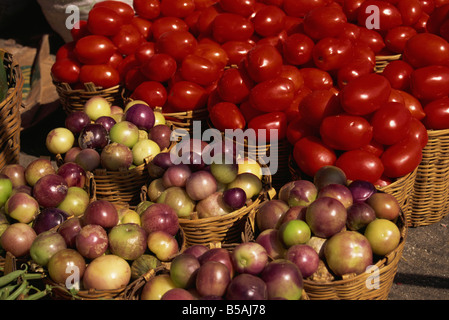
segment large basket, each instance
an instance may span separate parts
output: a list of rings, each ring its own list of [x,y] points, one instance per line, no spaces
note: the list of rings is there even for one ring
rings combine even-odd
[[[208,117],[209,117],[209,113],[207,108],[202,108],[204,109],[193,110],[182,112],[162,112],[162,113],[166,120],[170,122],[173,125],[174,129],[181,129],[186,130],[187,133],[191,134],[193,130],[194,126],[194,122],[197,121],[201,124],[201,131],[203,131],[206,125]]]
[[[421,162],[418,167],[410,203],[411,210],[409,218],[409,225],[415,227],[429,225],[438,222],[446,216],[449,212],[449,129],[444,130],[428,130],[428,142],[426,146],[423,150],[423,157]]]
[[[91,98],[95,96],[100,96],[104,98],[113,105],[117,105],[121,106],[122,102],[122,91],[124,90],[122,86],[118,85],[108,88],[104,88],[96,86],[92,83],[84,83],[84,89],[76,89],[72,88],[69,84],[53,81],[60,99],[61,104],[67,115],[75,111],[83,111],[85,103]]]
[[[0,168],[2,168],[6,165],[12,163],[18,163],[20,155],[20,138],[21,120],[20,109],[22,101],[22,90],[24,82],[21,70],[19,65],[14,59],[12,54],[0,48],[0,54],[3,55],[3,64],[5,69],[8,88],[4,101],[0,101]]]
[[[376,55],[375,57],[376,63],[375,61],[375,66],[374,71],[377,73],[382,73],[386,66],[392,61],[398,60],[401,59],[402,54],[397,54],[393,55]]]
[[[386,186],[377,186],[378,190],[392,195],[396,198],[406,219],[409,223],[412,209],[411,202],[415,180],[417,174],[418,168],[415,168],[415,170],[408,174],[404,176],[397,179],[390,184]],[[298,180],[302,177],[299,169],[295,162],[293,157],[291,155],[288,165],[292,180]]]
[[[407,236],[408,228],[405,217],[402,212],[397,222],[401,235],[401,239],[398,247],[389,254],[381,258],[375,263],[374,267],[370,269],[371,272],[364,273],[354,276],[349,275],[342,277],[342,279],[330,281],[317,281],[306,279],[304,281],[304,287],[311,300],[386,300],[389,294],[395,277],[397,272],[399,263],[401,259]]]

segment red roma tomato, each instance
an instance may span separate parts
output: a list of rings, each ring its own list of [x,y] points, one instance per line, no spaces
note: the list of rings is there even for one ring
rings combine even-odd
[[[92,34],[106,36],[113,36],[119,31],[120,27],[124,22],[123,18],[117,13],[113,10],[107,7],[95,7],[97,8],[92,8],[89,12],[87,20],[87,25],[88,29]]]
[[[117,68],[117,70],[119,73],[121,79],[123,80],[125,77],[128,71],[136,67],[140,67],[140,63],[136,58],[135,54],[133,54],[123,58],[123,59],[120,63]]]
[[[336,115],[341,113],[341,107],[340,102],[338,96],[334,94],[331,90],[314,90],[303,98],[299,104],[299,111],[303,116],[310,124],[312,126],[319,128],[323,119],[329,116]]]
[[[379,26],[373,26],[381,31],[386,31],[395,27],[402,25],[402,19],[400,11],[392,4],[387,1],[373,0],[367,0],[362,3],[358,10],[358,18],[357,16],[358,25],[366,27],[369,29],[372,29],[373,19],[373,10],[370,10],[369,6],[376,6],[379,11],[379,16],[378,18]]]
[[[394,53],[402,53],[408,40],[417,34],[417,30],[410,26],[398,26],[388,30],[384,38],[384,41],[387,49]]]
[[[361,27],[360,30],[360,34],[357,40],[357,42],[359,42],[363,43],[367,45],[372,49],[375,54],[379,54],[385,47],[385,44],[383,36],[377,31],[373,29],[368,29]]]
[[[346,175],[349,180],[364,180],[369,182],[374,183],[381,177],[384,171],[384,166],[380,158],[373,154],[367,151],[359,149],[347,151],[340,155],[336,161],[335,160],[335,165],[344,171]]]
[[[358,10],[361,5],[365,0],[345,0],[347,1],[343,1],[343,3],[342,7],[344,12],[347,17],[348,21],[355,23],[357,22],[357,18]]]
[[[215,82],[219,79],[221,71],[216,64],[211,61],[207,59],[193,54],[188,54],[182,61],[180,65],[180,73],[183,79],[196,83],[203,86],[208,86]]]
[[[148,80],[163,82],[168,81],[175,73],[177,69],[177,65],[176,62],[170,55],[162,53],[158,53],[160,54],[155,54],[151,57],[146,62],[142,64],[140,69],[145,76],[146,76]]]
[[[152,108],[164,106],[167,100],[167,92],[164,86],[160,83],[156,81],[145,81],[136,88],[131,95],[132,100],[142,100],[146,102]]]
[[[155,47],[157,53],[165,53],[171,55],[177,62],[181,62],[187,55],[192,53],[195,49],[198,43],[196,39],[190,32],[186,31],[169,31],[164,33],[156,40]]]
[[[247,122],[248,122],[253,118],[260,115],[264,114],[264,112],[258,110],[251,106],[251,103],[247,100],[239,104],[239,106],[240,110],[246,121]]]
[[[136,16],[131,20],[130,24],[137,28],[138,30],[144,38],[145,40],[149,40],[152,34],[152,22],[150,21],[137,16]]]
[[[106,64],[100,64],[98,65],[83,65],[80,70],[79,81],[82,83],[87,83],[91,82],[100,87],[105,88],[110,88],[115,86],[119,84],[120,80],[119,74],[117,70],[111,66]]]
[[[425,117],[425,113],[422,106],[421,102],[416,98],[406,91],[398,90],[399,94],[402,95],[405,107],[409,110],[413,117],[419,120],[421,120]]]
[[[355,115],[367,115],[375,111],[388,100],[391,91],[391,87],[388,80],[384,77],[376,73],[370,73],[372,74],[363,75],[352,81],[342,88],[339,95],[341,104],[343,108],[347,113]]]
[[[161,17],[153,21],[151,29],[152,31],[153,39],[156,40],[164,33],[170,31],[189,31],[188,25],[182,19],[175,17]]]
[[[373,129],[369,122],[363,117],[344,114],[325,117],[322,121],[320,127],[320,133],[322,141],[327,145],[333,149],[347,151],[357,149],[362,147],[370,142],[373,136]]]
[[[68,58],[73,60],[77,60],[76,54],[74,50],[75,50],[76,41],[72,41],[64,44],[58,49],[55,56],[55,60],[63,59],[67,59]]]
[[[295,118],[288,123],[286,134],[287,139],[290,144],[294,146],[297,141],[304,137],[313,136],[317,135],[317,128],[312,126],[308,123],[307,119],[300,114],[298,114]]]
[[[449,97],[444,97],[433,101],[429,103],[424,107],[424,111],[427,116],[422,120],[427,129],[440,130],[449,129]]]
[[[374,140],[370,140],[372,141],[366,145],[361,147],[360,150],[363,150],[373,154],[374,155],[378,157],[380,157],[384,150],[384,146],[378,142]]]
[[[180,111],[187,111],[199,109],[206,107],[207,99],[207,93],[205,89],[201,86],[195,83],[187,81],[179,81],[174,83],[169,92],[168,97],[168,102],[175,110]]]
[[[403,25],[407,26],[411,26],[418,22],[419,18],[420,18],[423,11],[422,6],[419,0],[399,0],[396,6],[401,14],[402,20]]]
[[[412,67],[417,68],[433,65],[442,65],[449,66],[449,42],[438,35],[427,33],[419,33],[408,40],[404,48],[403,55],[403,60],[409,63]]]
[[[295,96],[295,88],[293,82],[287,78],[277,77],[272,79],[261,82],[257,84],[251,89],[249,97],[251,103],[253,107],[261,111],[266,112],[282,111],[289,107]]]
[[[344,26],[347,22],[347,18],[342,9],[334,6],[322,6],[313,9],[309,11],[306,15],[304,19],[304,32],[310,37],[315,40],[322,39],[326,37],[337,37],[342,33]]]
[[[249,41],[230,41],[223,43],[221,46],[226,53],[228,57],[228,64],[231,65],[237,65],[241,63],[245,58],[246,57],[248,52],[254,47],[254,43],[252,43]]]
[[[193,0],[160,0],[160,4],[161,14],[164,16],[169,16],[181,18],[185,18],[195,10],[195,1]]]
[[[409,133],[406,139],[415,139],[422,149],[427,146],[428,138],[428,134],[426,126],[421,121],[417,119],[412,117],[409,127]]]
[[[410,76],[414,69],[411,65],[406,62],[402,60],[396,60],[388,63],[384,69],[382,75],[387,78],[390,84],[393,89],[403,90],[408,90],[410,82]]]
[[[313,60],[316,66],[321,69],[326,71],[337,70],[344,66],[346,64],[353,59],[353,46],[351,41],[347,39],[343,38],[330,37],[326,37],[321,39],[317,42],[313,48],[312,53]]]
[[[251,89],[254,85],[254,83],[248,76],[245,72],[238,68],[227,68],[223,73],[218,82],[217,89],[220,97],[225,101],[231,102],[237,104],[241,103],[246,100],[249,96]]]
[[[80,69],[80,64],[72,59],[64,58],[66,59],[60,59],[56,60],[54,64],[52,65],[51,70],[52,78],[56,81],[70,84],[77,83],[79,79]]]
[[[328,1],[324,0],[304,0],[300,1],[296,0],[284,0],[282,6],[283,9],[289,17],[290,16],[304,18],[305,15],[311,10],[318,7],[324,6],[326,5]]]
[[[279,75],[281,77],[286,78],[292,81],[294,85],[295,91],[296,93],[297,91],[304,87],[304,79],[298,68],[294,66],[285,64],[281,67],[281,71]]]
[[[202,57],[207,59],[215,63],[219,67],[217,68],[223,69],[228,63],[228,57],[226,52],[220,45],[212,43],[199,43],[193,52],[194,55]]]
[[[237,105],[233,103],[229,102],[219,102],[212,107],[210,111],[210,119],[215,128],[222,132],[226,129],[230,129],[234,130],[239,129],[244,129],[246,124],[245,119]]]
[[[274,36],[278,34],[284,29],[285,17],[286,15],[284,11],[278,7],[273,5],[267,5],[256,12],[252,20],[254,27],[256,33],[261,36],[264,37]]]
[[[88,28],[87,24],[87,20],[81,20],[77,23],[76,23],[70,31],[73,41],[76,41],[86,36],[91,34]]]
[[[429,18],[427,22],[426,27],[427,31],[433,34],[438,34],[440,30],[441,25],[445,22],[447,17],[449,13],[449,4],[444,5],[437,8],[436,9],[432,0],[433,6],[433,8],[431,8],[430,12],[426,12],[429,14]]]
[[[135,13],[133,7],[126,3],[121,1],[117,1],[107,0],[108,1],[103,1],[96,3],[93,7],[93,8],[102,7],[106,7],[112,10],[118,14],[121,18],[124,23],[130,23],[131,21],[134,17]]]
[[[120,53],[116,52],[111,56],[111,57],[107,63],[108,64],[112,66],[113,68],[118,69],[119,66],[123,60],[123,56]]]
[[[249,51],[246,57],[245,62],[245,66],[248,73],[251,78],[256,82],[262,82],[266,80],[272,79],[278,76],[280,72],[280,69],[283,64],[282,56],[276,48],[272,46],[267,44],[257,45]]]
[[[308,88],[304,86],[301,89],[296,92],[295,97],[291,105],[286,109],[284,111],[287,117],[288,122],[292,121],[300,112],[299,110],[299,106],[302,101],[306,96],[312,92],[313,91]]]
[[[449,67],[438,65],[430,65],[430,66],[419,68],[413,71],[410,77],[410,91],[413,96],[420,100],[430,101],[449,95]]]
[[[403,104],[396,102],[389,102],[385,104],[378,110],[374,113],[370,121],[373,128],[373,138],[378,142],[385,145],[391,145],[397,143],[408,135],[410,123],[412,116],[410,112]]]
[[[320,68],[311,67],[309,68],[301,68],[299,69],[304,79],[304,85],[312,90],[312,91],[317,90],[330,90],[333,86],[333,79],[331,75],[327,71],[319,69]]]
[[[383,164],[384,168],[384,175],[390,178],[397,178],[402,177],[408,174],[414,170],[420,163],[422,159],[422,150],[421,146],[412,139],[406,139],[386,148],[386,149],[380,158]]]
[[[215,6],[210,6],[200,11],[200,15],[198,17],[196,24],[195,29],[200,36],[208,37],[212,37],[212,30],[213,22],[216,17],[222,11],[219,11],[219,7]]]
[[[112,55],[116,50],[111,40],[104,36],[98,35],[90,35],[85,37],[78,40],[75,46],[75,52],[78,59],[81,63],[86,64],[103,64],[107,63]]]
[[[127,72],[125,76],[124,83],[125,87],[129,92],[133,92],[139,85],[148,80],[143,74],[140,69],[139,67],[134,67]]]
[[[226,12],[233,13],[246,17],[247,17],[254,13],[256,1],[254,0],[221,0],[220,2],[219,0],[219,5],[222,10]]]
[[[161,9],[160,8],[160,0],[133,0],[133,7],[139,17],[144,18],[144,19],[151,20],[155,19],[160,16]]]
[[[324,144],[319,138],[312,136],[308,136],[300,139],[296,142],[293,148],[293,157],[300,170],[308,176],[313,177],[319,169],[325,166],[330,165],[334,165],[337,158],[335,152],[329,147]]]
[[[142,65],[150,59],[155,53],[155,43],[153,42],[149,42],[143,41],[136,50],[134,54],[137,61]]]
[[[282,47],[283,56],[286,62],[293,65],[302,65],[307,63],[312,60],[312,51],[315,44],[313,40],[305,34],[299,33],[293,33],[287,37],[283,43],[283,49]]]
[[[403,97],[400,93],[400,90],[394,89],[392,87],[391,92],[388,101],[389,102],[394,102],[399,103],[405,106],[405,102]]]
[[[358,61],[363,62],[367,64],[372,67],[373,71],[376,64],[376,55],[373,50],[368,44],[360,42],[361,41],[356,40],[353,44],[353,62]]]
[[[262,114],[251,119],[248,123],[248,129],[255,130],[255,135],[259,142],[269,142],[273,143],[282,140],[286,138],[287,123],[287,119],[285,113],[281,112],[271,112]],[[277,135],[272,135],[270,130],[276,130]]]
[[[374,72],[374,69],[371,63],[367,63],[366,61],[359,60],[355,60],[348,63],[342,67],[337,70],[337,84],[339,89],[341,89],[345,86],[351,81],[363,75],[369,74]]]
[[[229,13],[219,13],[213,21],[212,26],[212,33],[213,39],[219,43],[223,43],[229,41],[242,41],[247,40],[253,35],[254,31],[254,27],[252,23],[246,18],[237,14]]]
[[[135,52],[141,43],[145,40],[139,30],[131,24],[126,24],[121,26],[118,32],[112,37],[112,41],[117,48],[120,53],[124,55],[129,55]]]

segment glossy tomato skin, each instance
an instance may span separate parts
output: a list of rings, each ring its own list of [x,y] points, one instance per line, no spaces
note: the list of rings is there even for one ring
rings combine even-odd
[[[280,141],[286,139],[287,124],[287,120],[286,116],[284,112],[269,112],[253,117],[248,123],[248,129],[254,130],[259,143],[272,143]],[[270,130],[277,130],[277,136],[272,136]]]
[[[89,12],[87,20],[87,25],[88,29],[92,34],[106,36],[112,36],[117,33],[124,22],[123,18],[111,8],[101,6],[92,8]]]
[[[351,41],[347,39],[343,38],[330,37],[326,37],[321,39],[317,42],[313,48],[312,54],[313,60],[316,66],[321,69],[326,71],[337,70],[344,66],[346,64],[353,59],[353,46]]]
[[[283,55],[286,62],[293,65],[302,65],[307,63],[312,60],[312,54],[313,48],[315,44],[313,40],[305,34],[299,33],[293,33],[287,37],[283,43]]]
[[[71,84],[77,83],[79,81],[80,69],[81,67],[79,63],[71,59],[66,58],[62,59],[57,59],[51,68],[51,72],[53,80],[60,82]]]
[[[112,55],[116,50],[114,45],[112,41],[108,38],[104,36],[100,35],[90,35],[80,39],[76,43],[74,51],[78,60],[84,64],[103,64],[107,63]]]
[[[322,39],[326,37],[336,37],[342,33],[344,27],[347,22],[347,18],[341,7],[331,6],[321,6],[323,7],[318,7],[311,10],[305,15],[304,20],[304,32],[310,37],[315,40]]]
[[[312,136],[308,136],[300,139],[296,142],[293,148],[293,156],[296,163],[301,171],[308,176],[313,177],[320,168],[327,165],[334,165],[337,158],[335,153],[333,149],[325,145],[319,138]]]
[[[229,41],[242,41],[250,39],[254,32],[254,25],[246,18],[237,14],[229,13],[224,12],[217,15],[213,21],[212,26],[212,33],[213,39],[219,43],[223,43]]]
[[[145,81],[136,88],[131,95],[132,100],[142,100],[146,102],[149,106],[153,108],[158,107],[163,107],[167,100],[167,92],[164,86],[160,83],[156,81]]]
[[[284,64],[281,68],[281,70],[279,76],[290,80],[293,82],[295,91],[296,93],[301,89],[304,87],[304,79],[298,68],[294,66],[286,64]]]
[[[401,14],[402,19],[402,23],[407,26],[412,26],[417,23],[423,12],[422,6],[420,1],[418,0],[399,0],[396,6]]]
[[[385,145],[392,145],[406,137],[409,132],[409,128],[412,117],[410,112],[402,103],[394,102],[388,102],[373,114],[370,122],[373,128],[373,137],[378,142]]]
[[[195,8],[195,1],[193,0],[184,0],[180,1],[178,0],[161,0],[160,3],[161,14],[164,16],[171,16],[180,18],[184,18],[194,12]]]
[[[177,81],[172,85],[168,94],[168,98],[167,102],[174,110],[179,111],[187,111],[199,109],[206,107],[207,99],[207,91],[201,86],[195,83],[188,81]]]
[[[342,107],[347,113],[355,115],[367,115],[375,111],[388,100],[391,90],[391,86],[388,80],[381,75],[374,73],[371,74],[363,75],[352,81],[342,88],[339,94]]]
[[[387,49],[394,53],[402,53],[408,40],[414,36],[418,33],[414,27],[408,26],[397,26],[387,31],[384,39]]]
[[[264,37],[274,36],[278,34],[283,30],[285,22],[285,17],[286,15],[284,11],[278,7],[274,5],[267,5],[256,12],[252,20],[254,27],[256,33],[261,36]]]
[[[88,28],[87,24],[87,20],[81,20],[77,23],[76,23],[70,31],[73,41],[76,41],[86,36],[91,34],[91,33]]]
[[[387,1],[372,0],[368,0],[363,2],[359,8],[358,13],[357,21],[360,26],[365,26],[370,23],[370,17],[372,14],[372,10],[367,10],[367,7],[372,6],[376,6],[379,10],[379,27],[378,25],[380,31],[386,31],[395,27],[399,26],[403,24],[401,14],[397,7],[391,3]]]
[[[304,119],[307,119],[308,123],[312,126],[319,128],[324,118],[341,113],[342,110],[338,96],[330,90],[325,90],[321,89],[319,90],[313,90],[302,99],[299,103],[298,110],[299,108],[299,113],[303,115]]]
[[[400,90],[408,90],[410,82],[410,76],[414,69],[410,64],[402,60],[396,60],[388,63],[382,72],[382,75],[386,77],[389,81],[392,88]]]
[[[143,65],[145,63],[155,54],[155,42],[143,41],[138,47],[134,53],[135,57],[139,64]]]
[[[158,0],[133,0],[133,7],[137,14],[139,16],[143,18],[148,20],[152,20],[160,16],[161,10],[160,5],[160,1]]]
[[[198,56],[205,58],[211,61],[216,64],[220,68],[224,68],[228,63],[229,59],[226,52],[219,44],[213,43],[203,43],[199,42],[193,53]]]
[[[124,55],[128,55],[134,53],[142,42],[145,40],[140,32],[134,25],[130,24],[125,24],[120,27],[118,32],[112,37],[112,41],[117,48],[120,53]]]
[[[317,131],[316,127],[311,126],[307,119],[300,114],[298,114],[295,118],[288,123],[287,129],[286,136],[291,145],[294,146],[297,141],[304,137],[311,136],[317,136]]]
[[[432,65],[416,69],[411,73],[410,80],[410,90],[411,94],[420,100],[431,101],[449,95],[449,67],[444,66],[440,65]]]
[[[423,120],[423,122],[427,129],[440,130],[449,129],[449,97],[444,97],[433,101],[424,106],[424,111],[426,114],[426,116]]]
[[[231,65],[239,65],[245,58],[248,52],[253,48],[255,44],[250,41],[227,41],[221,45],[222,49],[226,52],[228,59],[228,64]]]
[[[254,85],[254,82],[250,79],[248,75],[239,68],[227,68],[223,73],[218,82],[217,87],[218,92],[221,98],[225,101],[232,102],[236,104],[239,104],[245,101],[249,96],[251,89]]]
[[[189,31],[188,25],[187,25],[183,19],[175,17],[167,16],[168,17],[163,16],[153,20],[151,28],[153,37],[153,40],[157,41],[156,40],[164,33],[170,31]]]
[[[427,129],[423,122],[417,119],[412,117],[409,127],[409,132],[406,138],[404,139],[415,139],[422,149],[427,146],[428,140],[428,134]]]
[[[360,27],[360,33],[357,41],[361,42],[367,45],[373,50],[375,54],[378,54],[386,47],[383,37],[377,30],[373,29],[367,29],[362,27],[361,29]]]
[[[150,21],[137,16],[136,16],[131,20],[130,24],[134,26],[141,34],[144,38],[147,42],[151,38],[152,34],[152,22]]]
[[[318,7],[324,6],[328,3],[327,2],[326,0],[305,0],[301,1],[293,0],[284,0],[282,4],[282,7],[288,16],[298,17],[300,18],[304,18],[307,13],[311,10]]]
[[[373,129],[369,122],[364,117],[345,114],[340,114],[332,116],[325,117],[321,123],[320,128],[320,136],[324,143],[333,149],[347,151],[360,148],[369,143],[373,137]]]
[[[405,139],[389,147],[382,153],[381,160],[384,166],[384,173],[386,177],[393,178],[398,178],[406,175],[413,171],[420,163],[422,159],[422,150],[421,146],[412,139]]]
[[[102,7],[106,7],[112,10],[118,14],[121,18],[124,23],[130,23],[131,21],[134,17],[135,13],[133,7],[132,8],[129,4],[120,1],[106,0],[107,1],[103,1],[96,3],[93,7],[93,8]]]
[[[333,79],[329,72],[320,69],[315,67],[307,67],[305,68],[300,68],[299,70],[304,80],[304,85],[313,91],[316,90],[330,90],[333,86]]]
[[[278,77],[258,83],[251,89],[249,97],[251,103],[253,107],[263,112],[283,111],[290,106],[295,96],[295,88],[293,82],[287,78]]]
[[[425,116],[426,115],[421,103],[418,99],[409,93],[405,91],[399,90],[399,94],[403,97],[403,102],[406,108],[409,110],[413,117],[419,120],[422,120]]]
[[[337,70],[337,85],[340,90],[350,82],[360,76],[368,74],[375,72],[372,64],[362,60],[356,60],[348,63],[343,66]]]
[[[403,60],[410,64],[413,68],[420,68],[432,65],[442,65],[449,66],[449,42],[438,35],[429,33],[419,33],[409,39],[405,45],[403,52]]]
[[[381,177],[384,171],[384,167],[382,162],[379,157],[370,152],[359,149],[347,151],[340,155],[336,161],[335,160],[335,165],[344,171],[346,175],[349,180],[365,180],[374,183]]]
[[[165,53],[170,55],[179,63],[189,54],[191,54],[195,49],[198,43],[196,38],[189,32],[180,30],[173,31],[168,31],[164,33],[156,40],[155,47],[157,53]]]
[[[180,73],[183,78],[188,81],[194,82],[200,85],[205,86],[210,85],[218,80],[221,74],[221,71],[217,64],[214,63],[208,59],[192,54],[188,54],[182,61],[180,65]]]
[[[167,54],[163,53],[158,53],[150,57],[147,61],[142,64],[140,68],[142,72],[147,78],[149,80],[163,82],[168,81],[175,73],[177,69],[177,64],[174,58]]]
[[[245,129],[246,121],[238,106],[236,104],[229,102],[219,102],[213,106],[210,110],[210,119],[215,128],[223,132],[227,129],[233,129],[231,130],[241,129]]]
[[[266,44],[261,45],[257,45],[248,52],[245,61],[245,67],[248,74],[254,81],[258,83],[267,80],[272,79],[278,76],[280,72],[281,67],[283,64],[282,56],[279,52],[274,46]]]
[[[220,8],[224,11],[237,14],[242,16],[247,17],[254,13],[256,2],[255,0],[223,0],[219,1]]]
[[[79,79],[80,83],[86,83],[91,82],[100,87],[104,88],[108,88],[113,87],[119,84],[120,80],[119,74],[117,70],[111,66],[106,64],[99,64],[97,65],[83,65],[80,70]]]

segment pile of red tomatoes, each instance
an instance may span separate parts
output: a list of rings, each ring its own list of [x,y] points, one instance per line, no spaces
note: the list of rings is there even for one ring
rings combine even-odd
[[[132,99],[142,100],[152,107],[162,107],[163,113],[207,109],[213,126],[222,131],[226,129],[278,129],[278,139],[288,140],[292,146],[294,159],[302,172],[311,176],[324,165],[335,165],[343,169],[350,180],[360,179],[383,185],[412,172],[419,164],[428,138],[427,129],[449,129],[448,103],[449,85],[448,0],[145,0],[134,0],[132,7],[120,1],[103,1],[94,5],[86,21],[80,21],[78,28],[72,29],[73,40],[59,49],[51,72],[55,81],[66,82],[77,88],[88,81],[105,88],[121,84]],[[376,57],[400,54],[400,58],[389,63],[384,71],[376,71]]]

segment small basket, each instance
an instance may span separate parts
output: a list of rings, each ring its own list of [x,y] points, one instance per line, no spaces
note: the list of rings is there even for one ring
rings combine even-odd
[[[397,54],[395,55],[381,55],[375,56],[375,60],[376,60],[374,71],[377,73],[382,73],[386,66],[392,61],[398,60],[401,59],[402,54]]]
[[[124,90],[122,85],[118,85],[108,88],[104,89],[101,87],[96,86],[92,83],[84,83],[84,89],[73,89],[69,84],[53,81],[60,99],[61,104],[67,115],[75,111],[83,111],[85,103],[91,98],[95,96],[100,96],[104,98],[113,105],[121,105],[123,101],[122,100],[122,91]]]
[[[409,226],[415,227],[429,225],[438,222],[446,216],[449,212],[449,129],[444,130],[428,130],[428,142],[425,148],[422,150],[423,156],[422,160],[418,167],[410,203],[410,207]]]
[[[19,65],[14,59],[12,54],[0,48],[0,52],[3,56],[3,62],[6,74],[8,89],[4,100],[0,102],[0,168],[2,168],[6,165],[12,163],[18,163],[20,155],[20,136],[21,122],[20,109],[22,101],[22,90],[24,82],[23,76]]]
[[[408,228],[404,214],[401,212],[397,224],[401,233],[401,239],[397,248],[387,255],[379,259],[374,266],[373,273],[364,273],[354,276],[348,275],[339,280],[327,281],[315,281],[307,279],[304,280],[304,287],[311,300],[386,300],[389,294],[395,277],[397,272],[399,263],[401,259],[407,236]],[[374,278],[376,278],[376,283],[372,283]]]
[[[397,200],[405,216],[407,221],[409,221],[412,209],[411,204],[411,199],[413,192],[413,188],[415,183],[415,179],[417,175],[418,168],[415,168],[415,170],[408,174],[395,180],[395,181],[388,185],[382,187],[376,186],[379,191],[387,193],[393,195]],[[290,156],[289,164],[289,168],[292,180],[297,180],[301,179],[300,171],[294,160],[293,156]]]
[[[174,129],[182,129],[186,130],[190,134],[193,130],[195,121],[199,121],[201,125],[201,134],[206,126],[206,122],[209,116],[208,108],[204,108],[202,109],[194,110],[182,112],[162,112],[164,118],[168,121],[173,125]],[[159,110],[156,107],[155,110]]]

